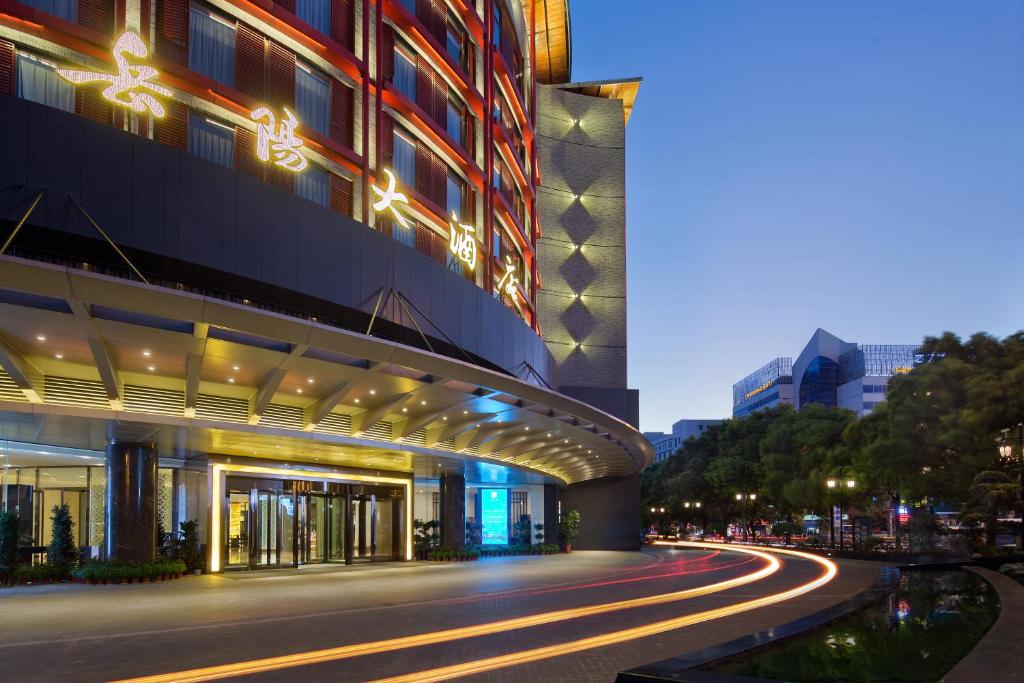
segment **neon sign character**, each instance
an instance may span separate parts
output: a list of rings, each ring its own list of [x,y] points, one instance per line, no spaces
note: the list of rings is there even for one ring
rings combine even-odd
[[[405,218],[401,215],[394,204],[396,202],[408,203],[408,197],[400,192],[396,192],[396,179],[392,172],[388,169],[382,169],[387,179],[387,185],[386,189],[381,189],[374,185],[370,187],[380,199],[372,204],[375,211],[380,212],[390,209],[391,213],[403,228],[409,228],[408,223]]]
[[[151,81],[160,74],[154,67],[143,64],[131,64],[130,58],[143,59],[149,55],[148,50],[140,37],[133,32],[125,32],[117,40],[112,51],[117,70],[116,74],[92,71],[71,69],[57,69],[57,73],[66,80],[76,85],[94,82],[110,83],[102,92],[102,96],[109,101],[126,107],[139,114],[149,111],[158,118],[163,117],[166,113],[164,108],[154,95],[171,96],[171,90]]]
[[[475,269],[477,258],[477,246],[475,236],[475,230],[473,226],[459,223],[456,213],[452,211],[449,223],[450,235],[449,247],[452,254],[457,256],[471,271]]]
[[[522,315],[522,310],[518,296],[518,278],[514,271],[514,265],[510,257],[506,253],[505,257],[506,267],[506,271],[498,283],[498,291],[510,297],[517,311]]]
[[[257,156],[262,161],[269,162],[273,152],[274,164],[292,172],[299,173],[307,167],[308,161],[302,151],[303,141],[294,134],[299,122],[293,113],[285,107],[285,119],[278,124],[272,111],[265,106],[251,112],[251,118],[258,123],[257,136]]]

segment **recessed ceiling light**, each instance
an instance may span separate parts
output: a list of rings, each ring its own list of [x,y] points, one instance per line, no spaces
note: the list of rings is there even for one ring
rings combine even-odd
[[[428,403],[424,400],[420,400],[422,401],[420,402],[422,406],[426,406],[427,404]]]
[[[236,364],[232,366],[232,369],[237,372],[238,371],[240,370],[240,366]]]
[[[552,435],[551,433],[547,433],[546,437],[550,438]]]
[[[55,353],[55,355],[54,357],[59,360],[63,359],[64,357],[65,356],[61,353]]]
[[[529,431],[531,427],[527,426],[525,428],[526,431]]]
[[[149,365],[148,367],[147,365],[147,370],[151,372],[155,371],[156,369],[154,365]]]
[[[227,383],[235,383],[235,378],[231,377],[229,377],[227,381],[229,382]]]
[[[375,389],[370,389],[369,392],[370,395],[375,395],[376,393]]]
[[[40,334],[36,336],[37,340],[41,342],[45,342],[47,338],[44,334]]]
[[[442,417],[443,421],[447,421],[448,420],[447,416]]]
[[[307,379],[307,383],[309,384],[313,384],[314,382],[314,378],[311,377]]]
[[[147,350],[143,350],[142,353],[143,356],[148,358],[149,357],[151,356],[151,351]]]
[[[408,413],[407,408],[403,407],[402,410],[403,413]]]
[[[354,403],[358,404],[360,403],[360,399],[359,398],[355,398],[354,401]]]
[[[468,411],[467,410],[463,410],[462,412],[464,415],[468,414]]]
[[[301,388],[297,388],[296,391],[296,393],[301,394],[303,393],[303,389]]]

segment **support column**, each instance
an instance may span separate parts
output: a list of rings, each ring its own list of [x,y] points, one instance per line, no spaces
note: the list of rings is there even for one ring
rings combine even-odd
[[[440,535],[441,547],[445,549],[460,550],[465,548],[466,523],[465,514],[465,476],[458,474],[446,474],[441,476],[439,484],[440,524]]]
[[[558,486],[555,484],[544,484],[543,504],[544,526],[544,542],[551,544],[559,544],[558,531]]]
[[[345,494],[344,505],[344,563],[347,565],[353,565],[354,549],[354,533],[353,514],[352,495],[350,491]]]
[[[107,558],[135,562],[151,562],[155,559],[156,547],[156,491],[158,460],[156,451],[151,444],[125,443],[109,443],[106,452],[106,474],[105,549]]]

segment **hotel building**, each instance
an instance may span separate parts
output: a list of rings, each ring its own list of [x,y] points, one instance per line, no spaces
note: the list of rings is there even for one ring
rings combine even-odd
[[[579,508],[584,522],[576,547],[634,548],[640,536],[638,472],[654,458],[650,445],[635,428],[635,393],[625,387],[624,130],[639,81],[570,84],[571,46],[567,3],[549,0],[0,0],[0,122],[8,134],[0,177],[0,446],[2,505],[21,516],[23,546],[45,546],[54,504],[70,504],[79,543],[96,556],[144,561],[154,556],[156,529],[198,520],[210,570],[411,559],[413,520],[438,520],[444,547],[459,548],[478,530],[487,543],[507,543],[524,514],[554,542],[560,509]],[[581,143],[616,165],[595,170]],[[544,155],[575,144],[574,154]]]

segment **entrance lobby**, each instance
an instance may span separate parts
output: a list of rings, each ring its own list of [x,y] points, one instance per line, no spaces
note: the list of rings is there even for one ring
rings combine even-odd
[[[404,559],[401,542],[405,500],[402,487],[349,484],[330,481],[290,480],[227,475],[225,482],[227,505],[224,546],[225,569],[261,569],[330,563],[346,564]]]

